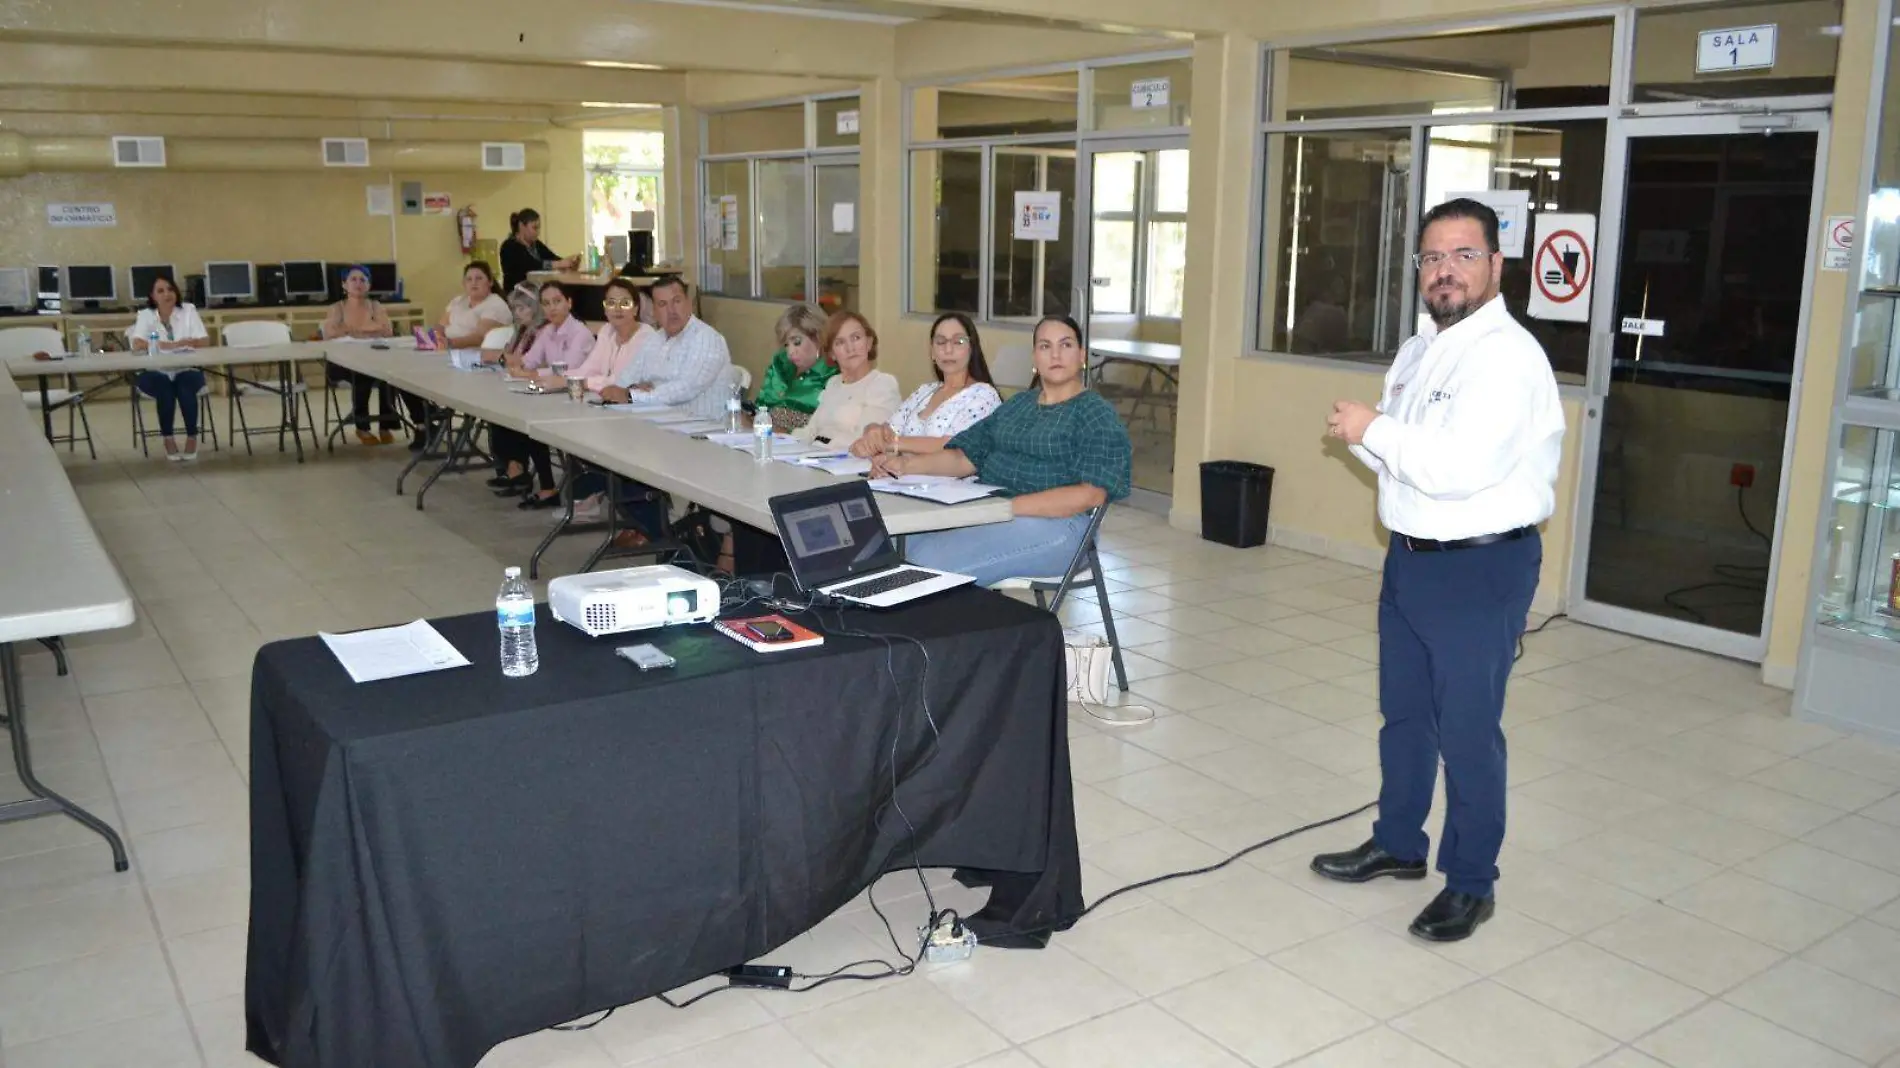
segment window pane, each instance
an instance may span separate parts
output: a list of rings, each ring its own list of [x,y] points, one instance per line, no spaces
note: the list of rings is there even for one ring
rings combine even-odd
[[[705,155],[715,155],[744,152],[764,152],[806,149],[804,103],[713,113],[707,115]]]
[[[1131,220],[1105,220],[1098,217],[1093,223],[1092,272],[1092,312],[1096,314],[1132,314],[1134,310],[1135,260],[1135,223]]]
[[[653,211],[662,230],[665,217],[660,205],[660,172],[664,162],[664,137],[657,131],[607,131],[583,130],[583,154],[589,177],[587,237],[590,248],[601,249],[607,236],[626,233],[630,215],[634,211]],[[664,255],[659,246],[662,234],[656,232],[656,258]]]
[[[1094,186],[1092,192],[1092,210],[1098,213],[1135,212],[1139,187],[1142,154],[1138,152],[1097,153],[1094,158]]]
[[[1357,43],[1339,47],[1274,53],[1270,102],[1272,120],[1493,110],[1507,103],[1523,108],[1607,104],[1612,48],[1612,23],[1608,19],[1447,36]]]
[[[1411,131],[1402,128],[1309,134],[1269,135],[1262,231],[1271,236],[1263,260],[1259,342],[1271,351],[1372,358],[1388,357],[1411,331],[1401,319],[1405,288],[1411,284],[1410,244],[1404,233],[1411,161]]]
[[[1144,314],[1151,317],[1180,318],[1182,313],[1187,235],[1187,223],[1179,221],[1149,223],[1147,286]]]
[[[858,128],[859,124],[860,100],[856,97],[816,101],[816,146],[821,147],[833,147],[856,146],[860,143]],[[840,115],[844,115],[850,132],[840,132]]]
[[[911,152],[911,310],[926,313],[961,311],[974,315],[979,311],[980,283],[980,237],[982,232],[981,151],[970,149]]]
[[[1522,190],[1529,196],[1530,212],[1525,231],[1534,234],[1537,214],[1544,211],[1597,214],[1600,208],[1607,123],[1601,119],[1561,122],[1542,122],[1528,126],[1484,125],[1432,127],[1426,162],[1424,209],[1428,209],[1455,194],[1479,190]],[[1543,346],[1561,380],[1581,383],[1588,372],[1589,324],[1532,319],[1524,314],[1530,291],[1530,257],[1506,258],[1500,288],[1508,306]]]
[[[1843,7],[1838,0],[1795,0],[1771,5],[1729,4],[1711,7],[1637,10],[1632,100],[1639,102],[1742,98],[1779,95],[1832,93]],[[1756,27],[1769,23],[1776,27],[1776,42],[1772,68],[1698,73],[1698,32],[1733,27]],[[1732,58],[1747,62],[1738,49]]]
[[[740,160],[705,164],[706,199],[703,226],[706,246],[702,288],[704,292],[736,296],[751,296],[750,255],[752,200],[749,179],[750,163]]]
[[[1066,149],[999,149],[994,152],[992,236],[991,318],[1030,318],[1048,314],[1068,314],[1073,301],[1074,150]],[[1014,234],[1016,191],[1052,190],[1059,192],[1059,238],[1053,241],[1016,240]]]
[[[1192,86],[1192,68],[1190,59],[1181,58],[1146,63],[1098,67],[1093,70],[1093,113],[1095,130],[1112,130],[1189,126],[1190,122],[1190,102]],[[1138,94],[1133,91],[1138,82],[1144,91]],[[1159,84],[1166,81],[1165,91]]]
[[[758,236],[760,252],[761,296],[783,300],[805,300],[809,247],[808,205],[806,185],[806,165],[804,161],[762,160],[757,163],[758,183]]]
[[[813,169],[818,208],[818,303],[827,313],[858,308],[859,282],[859,167],[855,164],[818,166]]]
[[[1189,152],[1185,149],[1158,151],[1154,210],[1163,213],[1184,213],[1188,211],[1189,195]]]
[[[1067,132],[1077,129],[1078,95],[1078,73],[1073,71],[1046,75],[1007,77],[917,89],[912,94],[914,139],[929,140]]]

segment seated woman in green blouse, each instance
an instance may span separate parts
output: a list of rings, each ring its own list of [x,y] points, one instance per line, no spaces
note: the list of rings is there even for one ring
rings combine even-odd
[[[771,411],[775,426],[783,431],[804,426],[817,407],[827,382],[839,372],[837,366],[824,356],[819,341],[826,324],[826,318],[808,304],[793,304],[778,320],[776,331],[779,347],[764,374],[755,402],[758,408]]]
[[[934,474],[962,477],[971,475],[1010,494],[1014,518],[1008,522],[910,536],[906,558],[915,564],[974,576],[977,583],[986,586],[1006,578],[1054,576],[1064,573],[1088,528],[1091,510],[1129,495],[1133,447],[1114,405],[1086,387],[1082,375],[1087,356],[1079,326],[1067,316],[1043,318],[1034,332],[1034,360],[1039,384],[1006,400],[995,412],[951,439],[940,453],[878,457],[873,463],[873,475]]]

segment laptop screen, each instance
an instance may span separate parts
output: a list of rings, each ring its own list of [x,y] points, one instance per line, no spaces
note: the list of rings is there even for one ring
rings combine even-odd
[[[769,504],[791,567],[800,587],[808,590],[826,586],[857,574],[898,566],[902,559],[887,531],[868,485],[859,480],[772,498]]]

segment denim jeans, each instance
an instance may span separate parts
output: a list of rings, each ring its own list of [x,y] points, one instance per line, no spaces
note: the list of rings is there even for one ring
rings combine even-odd
[[[1056,577],[1064,574],[1090,524],[1091,514],[1087,512],[1065,518],[1017,517],[1005,523],[991,524],[909,536],[906,543],[906,560],[917,565],[974,576],[977,585],[988,586],[1008,577]]]
[[[196,438],[199,430],[199,395],[206,383],[204,373],[196,368],[177,371],[173,377],[157,371],[140,371],[135,380],[139,390],[154,399],[160,432],[166,438],[173,437],[176,411],[182,410],[186,436]]]

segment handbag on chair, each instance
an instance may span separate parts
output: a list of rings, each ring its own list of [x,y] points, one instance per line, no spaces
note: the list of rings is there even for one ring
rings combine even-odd
[[[1111,648],[1105,638],[1085,631],[1065,629],[1063,633],[1067,671],[1067,700],[1071,703],[1104,705],[1109,699],[1108,674],[1111,662]]]

